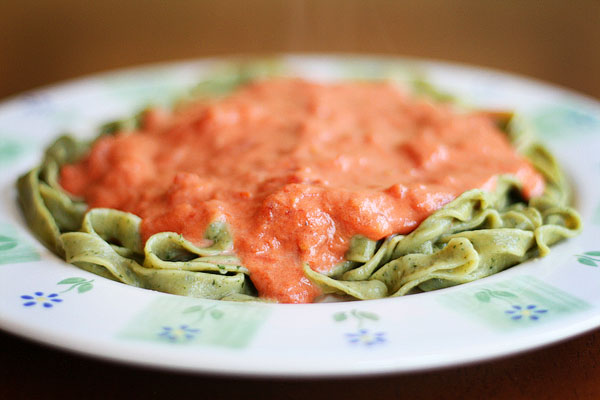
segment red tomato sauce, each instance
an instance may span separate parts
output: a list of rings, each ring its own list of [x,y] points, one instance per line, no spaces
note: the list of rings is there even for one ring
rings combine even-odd
[[[62,167],[60,183],[68,192],[84,197],[90,208],[105,207],[132,212],[142,218],[141,233],[143,241],[156,232],[175,231],[192,242],[203,243],[207,224],[218,220],[227,222],[234,239],[234,251],[250,271],[250,277],[261,297],[288,303],[312,302],[321,291],[302,274],[302,263],[308,263],[315,271],[326,272],[343,260],[352,236],[359,234],[377,240],[395,233],[407,234],[429,215],[467,190],[475,188],[493,189],[498,174],[513,174],[521,180],[525,197],[540,195],[544,188],[543,178],[515,151],[490,118],[480,114],[458,113],[450,107],[412,98],[396,86],[386,83],[346,83],[322,84],[293,79],[280,79],[251,84],[222,99],[205,100],[172,112],[156,110],[147,113],[142,129],[100,138],[81,162]]]

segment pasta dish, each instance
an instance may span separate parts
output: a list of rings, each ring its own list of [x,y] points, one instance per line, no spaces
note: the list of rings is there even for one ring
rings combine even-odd
[[[531,258],[548,255],[550,245],[577,234],[582,226],[577,212],[570,207],[570,188],[553,157],[512,120],[510,114],[458,109],[453,105],[415,96],[388,82],[347,82],[323,83],[281,78],[251,82],[226,95],[189,101],[171,110],[148,109],[125,123],[108,125],[92,142],[81,142],[64,135],[47,149],[43,163],[18,180],[19,199],[29,226],[50,249],[82,269],[134,286],[187,296],[229,300],[264,300],[288,303],[310,303],[328,293],[361,300],[382,298],[438,289],[483,278]]]

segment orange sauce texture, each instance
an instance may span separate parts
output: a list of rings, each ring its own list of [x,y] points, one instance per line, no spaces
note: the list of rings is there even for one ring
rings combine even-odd
[[[529,197],[542,194],[544,179],[512,148],[506,137],[489,118],[480,113],[459,113],[450,107],[411,97],[401,89],[389,83],[317,83],[296,79],[277,79],[249,84],[224,98],[200,101],[172,112],[157,109],[147,113],[141,129],[100,138],[81,162],[62,167],[60,183],[68,192],[84,197],[90,208],[105,207],[132,212],[142,218],[141,233],[143,241],[157,232],[174,231],[195,243],[205,243],[204,234],[209,222],[226,221],[234,238],[234,251],[250,272],[250,277],[260,296],[287,303],[304,303],[314,301],[321,291],[302,274],[302,264],[307,262],[314,271],[326,272],[343,260],[352,236],[360,234],[376,241],[394,233],[407,234],[432,213],[464,192],[474,188],[493,190],[498,174],[513,174],[522,182],[524,196]]]

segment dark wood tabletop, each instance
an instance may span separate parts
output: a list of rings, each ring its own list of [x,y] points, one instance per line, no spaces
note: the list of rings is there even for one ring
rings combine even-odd
[[[600,0],[547,0],[543,2],[507,0],[501,2],[425,0],[421,1],[357,0],[233,0],[175,1],[147,0],[84,2],[72,0],[15,1],[0,2],[0,98],[43,85],[104,70],[152,62],[185,59],[224,54],[288,52],[341,52],[386,54],[447,60],[486,66],[545,80],[600,99]],[[0,399],[96,399],[119,398],[228,399],[239,398],[276,399],[481,399],[600,399],[600,329],[551,346],[497,360],[427,372],[340,379],[256,379],[188,374],[112,363],[53,349],[0,332]]]
[[[287,379],[258,379],[200,375],[142,368],[88,358],[38,345],[0,332],[0,399],[99,399],[126,398],[130,399],[163,398],[178,399],[195,398],[216,400],[245,398],[254,399],[443,399],[600,399],[600,329],[572,339],[541,349],[501,359],[461,367],[408,374],[396,374],[361,378]]]

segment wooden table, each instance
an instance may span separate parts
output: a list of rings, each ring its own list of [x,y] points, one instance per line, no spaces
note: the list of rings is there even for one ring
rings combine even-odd
[[[227,377],[216,377],[147,369],[91,359],[47,348],[0,333],[0,399],[102,399],[123,398],[134,399],[159,398],[182,399],[285,399],[412,399],[600,399],[600,329],[579,337],[542,349],[498,360],[461,367],[421,373],[345,379],[298,380],[284,379],[246,379]]]
[[[226,54],[284,52],[337,52],[390,54],[455,61],[497,68],[542,79],[600,97],[600,0],[491,1],[469,0],[264,0],[212,0],[186,1],[142,0],[85,2],[73,0],[0,1],[0,97],[61,80],[100,71],[151,62]]]
[[[98,71],[149,62],[199,57],[218,54],[300,51],[311,52],[356,52],[414,56],[479,64],[548,80],[600,98],[600,2],[596,0],[547,0],[543,2],[506,0],[500,2],[424,0],[418,2],[379,0],[253,0],[208,0],[195,2],[148,0],[85,2],[73,0],[40,0],[33,2],[0,2],[0,98],[41,85]],[[302,380],[244,379],[195,375],[139,368],[90,359],[51,349],[0,332],[0,399],[138,398],[225,399],[246,397],[268,399],[352,399],[356,398],[383,399],[403,398],[412,399],[596,399],[600,398],[600,329],[559,344],[504,359],[451,369],[412,374],[346,379]]]

